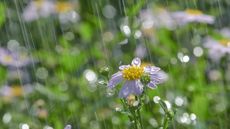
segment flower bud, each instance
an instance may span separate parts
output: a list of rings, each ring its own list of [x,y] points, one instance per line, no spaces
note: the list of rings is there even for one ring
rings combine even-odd
[[[102,74],[102,75],[107,77],[110,71],[110,68],[106,66],[105,66],[101,68],[99,72]]]
[[[131,94],[125,99],[127,100],[127,104],[130,106],[133,106],[136,101],[136,99],[135,95]]]
[[[150,81],[150,76],[146,74],[145,74],[141,76],[140,80],[142,84],[147,85],[149,82],[150,84],[151,79]]]

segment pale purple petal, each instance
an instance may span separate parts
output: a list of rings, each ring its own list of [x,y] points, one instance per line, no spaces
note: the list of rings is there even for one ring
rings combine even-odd
[[[164,72],[162,71],[160,71],[154,74],[150,74],[150,78],[151,82],[155,84],[159,84],[164,82],[168,79],[168,75]]]
[[[141,65],[141,61],[140,58],[135,58],[133,59],[131,64],[134,66],[140,66]]]
[[[150,77],[151,82],[153,82],[156,84],[159,84],[163,82],[162,80],[163,80],[160,76],[159,74],[154,74],[150,75]]]
[[[136,95],[140,95],[143,91],[143,85],[139,82],[141,81],[134,80],[132,81],[126,81],[126,82],[122,88],[119,93],[119,97],[121,98],[125,98],[129,95],[132,94]]]
[[[150,84],[149,82],[147,86],[152,89],[155,89],[157,86],[155,82],[151,81]]]
[[[72,128],[71,125],[66,125],[64,129],[71,129]]]
[[[118,72],[114,74],[113,74],[110,80],[109,81],[108,86],[109,88],[113,88],[119,83],[123,80],[122,72]]]
[[[130,65],[121,65],[120,67],[119,65],[119,70],[123,70],[130,67]]]
[[[145,72],[151,74],[152,74],[156,73],[160,71],[160,68],[159,67],[151,66],[146,66],[144,69]]]

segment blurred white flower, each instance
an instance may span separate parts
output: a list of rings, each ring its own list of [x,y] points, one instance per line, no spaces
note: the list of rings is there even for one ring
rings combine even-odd
[[[184,25],[188,23],[195,22],[202,23],[213,24],[215,21],[215,17],[210,15],[205,14],[204,15],[202,11],[193,9],[188,9],[184,11],[180,11],[174,12],[173,11],[172,16],[178,25]]]
[[[41,17],[47,17],[54,13],[55,11],[55,6],[54,2],[53,2],[49,0],[35,0],[37,1],[32,1],[28,4],[24,10],[22,15],[24,20],[30,22],[28,21],[32,21],[36,20]]]
[[[59,19],[61,23],[65,23],[71,21],[71,22],[75,22],[79,20],[79,14],[74,11],[75,3],[69,2],[56,2],[49,0],[38,0],[34,1],[31,1],[24,10],[23,13],[23,19],[28,22],[36,20],[42,17],[44,18],[47,17],[51,16],[53,14],[59,15]]]
[[[158,28],[159,27],[164,27],[170,29],[174,29],[175,25],[175,23],[171,16],[171,15],[166,9],[162,8],[158,8],[154,10],[146,9],[147,10],[142,10],[140,14],[140,18],[142,23],[142,29],[149,29],[154,27]]]
[[[215,61],[219,61],[224,55],[229,54],[230,54],[230,40],[226,38],[226,39],[217,40],[210,38],[212,37],[208,37],[205,39],[204,46],[204,47],[208,49],[209,55],[210,58]]]

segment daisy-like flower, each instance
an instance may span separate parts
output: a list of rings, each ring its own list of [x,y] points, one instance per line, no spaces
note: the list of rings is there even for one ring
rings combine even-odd
[[[10,100],[15,97],[21,97],[25,95],[26,94],[28,94],[32,92],[33,90],[31,86],[32,85],[27,84],[29,85],[19,86],[21,85],[9,86],[5,85],[7,86],[2,86],[0,89],[0,96],[4,98],[6,100]]]
[[[215,61],[219,61],[221,58],[227,54],[230,54],[230,39],[228,38],[224,38],[220,40],[216,40],[210,37],[207,37],[205,40],[204,47],[208,49],[209,55],[209,57]]]
[[[36,1],[31,1],[26,7],[23,12],[23,18],[24,20],[29,22],[32,21],[39,19],[41,17],[47,17],[54,13],[55,11],[55,6],[54,2],[53,2],[50,0],[34,0]]]
[[[140,19],[142,23],[142,29],[144,30],[148,30],[154,27],[154,28],[158,28],[163,27],[170,29],[174,29],[175,25],[175,23],[171,16],[171,15],[166,9],[162,8],[158,8],[154,10],[148,9],[142,10],[140,14]]]
[[[72,3],[68,2],[58,2],[55,4],[55,8],[56,12],[61,13],[69,12],[70,11],[74,10],[74,5]]]
[[[188,23],[194,22],[201,23],[213,24],[215,20],[215,17],[210,15],[204,14],[202,11],[193,9],[188,9],[184,11],[173,12],[172,15],[173,19],[174,18],[178,25],[184,25]]]
[[[66,2],[57,2],[55,5],[55,9],[56,13],[60,16],[59,17],[60,22],[66,24],[64,23],[73,22],[77,22],[80,18],[79,14],[74,10],[76,6],[76,3]]]
[[[223,28],[219,31],[222,36],[225,37],[226,37],[230,38],[230,28],[226,27]]]
[[[130,95],[132,94],[135,95],[141,95],[143,91],[144,85],[152,89],[156,88],[157,84],[161,83],[164,81],[160,73],[159,75],[160,69],[160,68],[153,66],[141,66],[141,60],[138,58],[134,58],[131,63],[131,65],[123,65],[119,67],[120,71],[112,75],[111,79],[109,80],[108,85],[109,88],[113,88],[117,85],[123,81],[125,81],[123,86],[119,93],[119,97],[122,98],[126,98]]]
[[[16,52],[13,52],[9,50],[4,48],[0,48],[0,64],[4,65],[5,66],[18,67],[16,68],[24,66],[32,62],[31,61],[25,54],[20,54]]]

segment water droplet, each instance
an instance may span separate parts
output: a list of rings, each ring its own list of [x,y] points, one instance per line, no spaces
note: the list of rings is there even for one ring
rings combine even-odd
[[[138,58],[136,58],[132,60],[132,65],[139,66],[140,66],[141,62],[142,61]]]
[[[4,121],[2,122],[6,124],[9,123],[11,121],[12,117],[10,113],[5,113],[2,119]]]
[[[114,17],[116,14],[116,9],[111,5],[107,5],[103,8],[102,12],[105,17],[109,19],[115,18]]]
[[[159,96],[155,96],[153,99],[153,100],[155,103],[159,103],[160,98],[161,99]]]
[[[121,27],[122,33],[123,31],[126,36],[130,36],[131,32],[130,27],[127,25],[122,25]]]
[[[134,35],[135,38],[137,39],[141,37],[142,35],[141,31],[139,30],[137,30]]]
[[[193,50],[193,54],[197,57],[199,57],[203,55],[203,49],[200,47],[195,47]]]
[[[21,129],[29,129],[29,125],[25,123],[21,125]]]
[[[87,81],[89,81],[89,83],[95,83],[97,80],[97,76],[95,72],[89,69],[88,69],[84,71],[84,75]]]
[[[178,97],[175,98],[175,103],[177,106],[181,106],[185,103],[184,102],[183,98],[178,96]]]
[[[159,127],[158,126],[158,123],[157,122],[154,118],[150,118],[149,121],[150,124],[155,128]]]
[[[196,119],[196,115],[193,113],[190,114],[190,119],[193,121],[197,120]]]
[[[46,125],[43,129],[54,129],[50,126]]]
[[[46,68],[42,67],[41,67],[37,69],[36,73],[36,77],[43,80],[47,79],[48,75],[48,72]]]
[[[164,101],[168,109],[172,109],[170,108],[172,107],[170,102],[168,101]]]
[[[186,63],[189,62],[190,59],[188,55],[185,55],[184,57],[183,55],[182,62]]]

